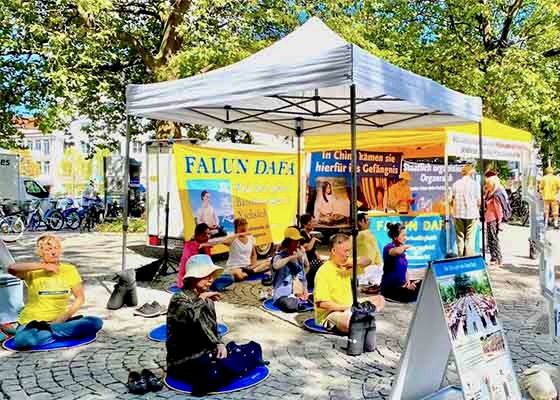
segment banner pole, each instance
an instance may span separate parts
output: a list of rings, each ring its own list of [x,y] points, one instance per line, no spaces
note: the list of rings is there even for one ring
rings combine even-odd
[[[481,199],[481,225],[482,241],[481,245],[482,251],[482,255],[485,260],[486,256],[486,241],[485,218],[485,212],[486,210],[484,196],[484,170],[483,147],[483,140],[482,119],[478,124],[479,148],[479,158],[481,174],[480,176],[481,182],[480,181]]]
[[[297,208],[296,225],[300,226],[299,225],[300,218],[302,214],[301,215],[302,201],[301,194],[302,196],[301,178],[302,180],[301,171],[301,144],[303,132],[303,118],[296,118],[296,126],[297,148],[297,177],[298,181],[297,188]]]
[[[448,149],[447,142],[444,147],[444,175],[445,173],[444,187],[445,193],[444,197],[445,201],[445,223],[446,245],[446,255],[450,253],[451,244],[450,229],[450,207],[449,200],[450,202],[449,191],[449,170]],[[462,255],[457,254],[461,257]]]
[[[357,226],[357,187],[358,183],[357,174],[357,154],[356,121],[356,88],[355,84],[350,84],[350,102],[351,124],[351,153],[352,157],[351,162],[351,195],[352,199],[351,204],[352,232],[352,284],[353,304],[358,305],[357,292],[357,245],[356,247],[358,233]]]
[[[126,270],[126,259],[127,239],[128,223],[129,201],[129,184],[130,150],[130,139],[131,135],[130,128],[130,116],[127,115],[126,122],[126,131],[125,154],[124,170],[123,193],[124,197],[123,212],[123,229],[122,252],[122,270]]]

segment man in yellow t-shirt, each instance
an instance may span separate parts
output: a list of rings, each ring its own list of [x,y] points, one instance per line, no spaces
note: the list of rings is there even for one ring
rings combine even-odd
[[[554,219],[554,225],[558,230],[559,224],[559,209],[558,196],[560,192],[560,181],[558,177],[554,175],[554,169],[548,166],[545,170],[545,174],[540,183],[540,190],[544,203],[545,227],[548,227],[549,216],[551,211]]]
[[[28,288],[28,299],[18,319],[19,326],[14,339],[14,344],[17,349],[22,349],[45,345],[58,340],[91,336],[101,329],[103,321],[96,317],[73,317],[79,308],[84,304],[85,298],[80,276],[77,270],[73,265],[61,262],[62,248],[61,242],[56,236],[47,234],[40,237],[37,242],[37,253],[43,262],[34,262],[14,263],[7,268],[9,273],[25,281]],[[69,301],[72,295],[75,300],[69,308]]]
[[[352,301],[352,263],[350,259],[351,241],[346,234],[335,234],[329,243],[330,259],[321,266],[317,273],[315,280],[314,298],[315,306],[315,322],[329,330],[336,330],[346,334],[349,330]],[[369,299],[375,306],[377,310],[382,311],[384,304],[383,296],[374,296]],[[358,265],[360,272],[370,263],[370,259],[361,256],[358,260]]]

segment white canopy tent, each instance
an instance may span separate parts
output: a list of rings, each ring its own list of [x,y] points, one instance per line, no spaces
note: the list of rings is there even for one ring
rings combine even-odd
[[[357,217],[356,130],[373,131],[381,129],[403,129],[480,122],[482,118],[482,103],[480,98],[467,96],[447,88],[433,81],[397,67],[370,54],[358,47],[347,42],[331,30],[319,18],[311,18],[308,22],[271,46],[237,63],[217,70],[180,80],[140,85],[128,85],[126,94],[128,115],[133,116],[290,136],[334,134],[350,130],[352,153],[352,203],[353,237],[357,235]],[[123,248],[123,269],[126,262]],[[354,246],[354,261],[358,257]],[[301,190],[298,184],[298,200]],[[125,201],[125,217],[128,208]]]

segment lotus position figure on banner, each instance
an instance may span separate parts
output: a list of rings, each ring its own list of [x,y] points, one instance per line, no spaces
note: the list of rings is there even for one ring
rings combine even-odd
[[[352,261],[350,255],[352,243],[350,237],[344,234],[337,234],[332,236],[329,245],[330,259],[321,266],[316,276],[314,293],[315,311],[315,323],[329,330],[344,333],[349,331],[352,304],[353,300],[352,293]],[[384,306],[384,300],[382,296],[373,296],[367,299],[375,306],[377,311],[382,311]],[[366,257],[359,257],[358,262],[358,274],[363,273],[364,269],[372,262]]]
[[[408,262],[406,256],[406,252],[411,246],[405,244],[407,239],[406,234],[406,227],[399,223],[393,224],[388,222],[387,227],[389,236],[393,241],[384,247],[383,254],[383,259],[384,263],[383,270],[383,275],[381,283],[381,292],[386,298],[405,303],[416,301],[420,289],[421,281],[411,281],[408,277],[408,270],[407,272]]]
[[[226,346],[219,337],[214,301],[220,300],[220,293],[209,291],[214,279],[222,274],[223,268],[216,266],[208,255],[194,255],[188,261],[183,288],[171,298],[167,315],[167,373],[171,377],[191,384],[195,395],[204,395],[228,384],[237,378],[251,372],[258,366],[263,364],[261,346],[254,342],[239,346],[232,342]]]
[[[313,289],[315,277],[318,270],[323,263],[323,262],[318,255],[316,249],[317,244],[320,243],[320,239],[311,235],[316,226],[316,218],[310,214],[303,214],[300,218],[300,225],[302,229],[300,231],[302,238],[300,242],[306,253],[307,259],[309,263],[309,270],[306,276],[309,289]]]
[[[320,193],[317,194],[317,198],[315,204],[315,216],[319,223],[325,225],[334,225],[343,222],[347,217],[336,212],[335,204],[337,200],[333,192],[332,184],[328,181],[324,181],[322,185]]]
[[[47,234],[40,237],[37,241],[37,253],[42,262],[28,262],[14,263],[7,268],[9,273],[25,281],[28,288],[28,299],[18,319],[19,326],[15,334],[14,344],[17,349],[24,349],[49,344],[57,340],[64,340],[72,338],[83,338],[94,334],[102,328],[103,323],[101,319],[96,317],[84,317],[75,315],[85,301],[81,278],[75,266],[61,261],[62,251],[62,244],[56,236]],[[74,302],[68,307],[70,297],[74,296]]]
[[[299,243],[302,237],[296,227],[288,227],[285,232],[285,237],[281,244],[277,253],[272,260],[273,276],[272,274],[273,297],[275,306],[286,312],[295,312],[304,309],[309,297],[305,272],[305,263],[307,263],[305,252]]]
[[[194,237],[189,241],[185,241],[182,256],[180,261],[177,282],[177,287],[182,288],[188,261],[193,255],[200,254],[205,254],[210,256],[211,252],[211,245],[209,244],[210,236],[210,229],[206,223],[200,223],[195,228]],[[229,274],[225,273],[213,280],[213,285],[212,290],[217,291],[222,291],[227,287],[234,283],[234,278]]]
[[[407,214],[410,210],[410,206],[414,201],[412,197],[412,193],[410,188],[409,183],[412,179],[411,175],[405,171],[400,174],[399,181],[391,186],[390,187],[388,193],[388,208],[397,212]]]
[[[230,247],[229,256],[226,264],[228,271],[236,281],[241,281],[252,275],[266,271],[270,269],[270,260],[257,261],[257,256],[255,246],[255,239],[248,231],[248,221],[244,218],[235,218],[234,223],[235,233],[232,237],[225,240],[224,244]]]

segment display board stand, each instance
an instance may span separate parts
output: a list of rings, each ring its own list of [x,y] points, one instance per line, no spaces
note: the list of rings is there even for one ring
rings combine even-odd
[[[502,327],[497,318],[497,310],[484,261],[480,256],[437,261],[429,267],[418,298],[417,307],[411,322],[404,351],[401,357],[398,373],[392,389],[390,400],[446,399],[482,400],[499,399],[520,400],[521,396]],[[451,387],[446,390],[441,390],[446,374],[451,353],[453,354],[463,389]]]

